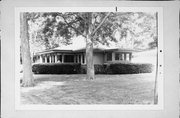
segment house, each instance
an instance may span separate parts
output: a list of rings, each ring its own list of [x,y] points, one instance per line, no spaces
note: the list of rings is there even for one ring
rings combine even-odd
[[[54,48],[55,49],[46,50],[41,52],[37,52],[33,57],[33,62],[36,63],[80,63],[83,65],[87,64],[86,63],[86,53],[85,55],[86,50],[85,46],[80,48],[75,48],[71,45],[67,45],[69,46],[65,46]],[[102,46],[97,45],[99,46],[94,46],[93,50],[93,54],[94,64],[103,64],[119,62],[131,62],[132,58],[132,53],[136,50],[128,49],[110,48],[106,46],[100,45]]]

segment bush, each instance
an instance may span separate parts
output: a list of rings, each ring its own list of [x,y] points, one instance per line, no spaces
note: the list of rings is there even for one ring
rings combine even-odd
[[[130,74],[145,73],[150,73],[152,72],[152,68],[153,68],[152,64],[142,64],[126,63],[117,63],[113,64],[107,65],[106,70],[107,74]]]
[[[47,64],[34,64],[32,68],[32,71],[36,74],[78,74],[80,73],[81,65],[79,64],[56,64],[51,63]]]
[[[95,74],[106,74],[105,69],[105,65],[95,64],[94,67]],[[81,72],[82,74],[86,74],[87,70],[86,65],[81,65]]]
[[[143,64],[125,63],[115,63],[111,64],[107,64],[105,65],[96,64],[94,65],[95,73],[96,74],[129,74],[146,73],[151,73],[153,68],[152,64]],[[36,74],[86,74],[87,71],[86,66],[87,65],[75,64],[54,64],[50,63],[48,64],[34,64],[32,68],[32,71]]]

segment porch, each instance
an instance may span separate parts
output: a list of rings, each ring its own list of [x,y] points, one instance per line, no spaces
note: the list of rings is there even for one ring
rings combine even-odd
[[[86,64],[85,53],[76,53],[78,54],[70,53],[46,53],[48,54],[43,53],[45,54],[40,54],[33,56],[33,63],[77,63]]]

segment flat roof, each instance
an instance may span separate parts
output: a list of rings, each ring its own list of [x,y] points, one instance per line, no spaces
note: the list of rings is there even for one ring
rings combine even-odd
[[[74,49],[72,49],[68,48],[70,49],[65,48],[67,49],[63,49],[60,47],[61,48],[57,47],[59,48],[49,49],[51,50],[46,50],[41,52],[37,52],[36,55],[43,54],[58,53],[58,52],[65,53],[76,53],[85,52],[86,50],[85,46],[84,48]],[[112,51],[119,52],[140,52],[140,50],[128,49],[114,48],[106,48],[98,47],[94,47],[93,50],[93,52],[114,52]]]

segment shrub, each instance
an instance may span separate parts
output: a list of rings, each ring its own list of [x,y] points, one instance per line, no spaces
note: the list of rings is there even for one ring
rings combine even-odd
[[[96,74],[105,74],[106,73],[105,70],[105,65],[94,65],[95,73]]]
[[[105,74],[106,73],[105,70],[104,65],[96,64],[95,63],[94,68],[95,74]],[[86,74],[87,70],[86,65],[81,65],[81,72],[82,74]]]
[[[113,64],[107,65],[106,70],[107,74],[130,74],[145,73],[150,73],[152,72],[152,68],[153,68],[152,64],[143,64],[127,63],[115,63]]]
[[[153,68],[152,64],[144,64],[126,63],[115,63],[111,64],[108,64],[104,65],[96,64],[94,65],[95,73],[96,74],[129,74],[146,73],[151,73]],[[32,71],[36,74],[86,74],[87,71],[86,66],[87,65],[75,64],[56,64],[50,63],[48,64],[34,64],[32,68]]]
[[[80,73],[82,74],[86,74],[87,71],[86,66],[87,65],[81,65],[81,68]]]
[[[32,68],[32,71],[36,74],[76,74],[80,73],[81,65],[79,64],[59,64],[61,63],[57,64],[50,63],[48,64],[34,64]]]

